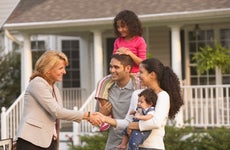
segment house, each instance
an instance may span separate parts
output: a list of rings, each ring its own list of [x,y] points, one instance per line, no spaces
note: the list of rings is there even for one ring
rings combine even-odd
[[[215,40],[219,41],[224,47],[230,49],[230,4],[228,0],[205,0],[201,1],[195,0],[190,1],[180,0],[163,0],[159,1],[147,0],[138,0],[134,1],[130,0],[123,1],[123,0],[110,1],[106,0],[65,0],[38,0],[34,1],[28,0],[21,0],[13,12],[3,26],[3,30],[8,31],[14,37],[23,43],[22,46],[15,44],[12,40],[8,40],[7,47],[10,50],[18,50],[21,52],[22,86],[21,90],[24,91],[28,83],[32,70],[32,54],[41,51],[49,49],[55,49],[60,50],[66,53],[70,60],[70,67],[66,69],[68,73],[61,84],[59,85],[63,90],[68,89],[79,89],[84,92],[87,98],[93,91],[98,81],[108,73],[108,69],[109,59],[113,49],[114,34],[112,25],[114,16],[120,11],[126,9],[133,10],[139,17],[143,24],[144,30],[144,37],[148,45],[147,49],[148,53],[159,59],[165,64],[171,67],[185,86],[194,86],[194,92],[200,86],[205,85],[204,90],[198,90],[195,94],[185,93],[193,96],[206,95],[215,83],[215,71],[209,71],[202,75],[198,75],[196,69],[196,65],[192,59],[193,54],[199,50],[199,48],[209,44],[213,44]],[[228,91],[230,82],[230,72],[222,75],[223,80],[224,90]],[[224,118],[229,115],[229,92],[221,97],[228,97],[223,99],[223,105],[228,104],[227,110],[223,110]],[[229,116],[225,124],[230,125]],[[196,102],[196,104],[201,103],[206,106],[206,102]],[[206,94],[201,92],[208,90]]]

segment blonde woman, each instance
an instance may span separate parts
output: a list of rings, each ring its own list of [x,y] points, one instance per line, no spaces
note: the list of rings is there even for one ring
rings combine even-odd
[[[30,82],[26,90],[24,97],[24,108],[22,116],[17,134],[17,139],[16,150],[54,150],[58,149],[59,127],[59,121],[60,119],[72,121],[79,122],[84,119],[89,121],[95,125],[101,124],[100,117],[95,114],[97,113],[83,112],[72,110],[66,109],[62,107],[62,101],[60,93],[55,83],[62,80],[64,74],[67,74],[65,69],[68,64],[68,60],[65,54],[59,51],[50,50],[45,52],[37,61],[35,65],[35,69],[30,79]]]

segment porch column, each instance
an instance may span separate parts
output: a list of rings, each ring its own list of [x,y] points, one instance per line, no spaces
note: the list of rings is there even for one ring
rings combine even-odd
[[[52,35],[47,36],[49,37],[49,41],[50,45],[49,50],[57,50],[57,46],[56,41],[57,41],[56,36]]]
[[[182,80],[182,66],[181,49],[180,30],[180,26],[178,25],[172,25],[171,27],[170,25],[171,31],[171,46],[172,44],[171,50],[171,54],[172,68],[173,70],[177,75],[180,81]],[[176,126],[179,127],[183,126],[183,109],[181,109],[177,114],[175,118],[176,122]]]
[[[102,39],[102,35],[101,31],[93,31],[94,39],[94,43],[93,41],[94,45],[94,72],[95,72],[94,75],[94,86],[96,87],[97,84],[100,79],[102,79],[103,75],[103,56]]]
[[[29,79],[32,73],[32,54],[31,50],[30,35],[26,34],[23,34],[24,41],[23,48],[21,50],[21,92],[23,92],[26,88],[29,82]]]
[[[182,67],[181,51],[180,34],[180,26],[178,25],[169,26],[171,27],[171,54],[172,68],[175,73],[176,73],[180,80],[182,79],[182,69],[181,65]]]
[[[9,42],[10,44],[9,39],[9,37],[8,39],[5,33],[4,36],[4,43],[1,44],[5,47],[2,48],[4,48],[4,52],[3,50],[4,54],[7,54],[11,48],[9,46]]]

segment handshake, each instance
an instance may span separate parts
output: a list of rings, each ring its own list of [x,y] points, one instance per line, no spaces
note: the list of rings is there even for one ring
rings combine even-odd
[[[98,112],[90,112],[92,113],[88,112],[91,114],[88,114],[88,118],[87,121],[91,123],[91,124],[95,126],[99,126],[103,123],[104,123],[106,119],[106,115],[105,117],[102,113]]]
[[[99,105],[99,112],[94,112],[90,114],[88,114],[88,119],[87,119],[91,124],[95,126],[99,126],[103,124],[103,123],[107,123],[113,126],[116,126],[117,124],[116,120],[112,118],[111,119],[112,104],[109,102],[107,102],[102,105],[100,102]]]

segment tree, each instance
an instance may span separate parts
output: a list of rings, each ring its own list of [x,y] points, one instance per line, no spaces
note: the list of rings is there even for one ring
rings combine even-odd
[[[216,42],[215,43],[213,47],[212,47],[208,45],[206,47],[200,48],[200,51],[196,52],[193,57],[192,59],[196,62],[197,66],[197,70],[199,74],[203,74],[204,72],[209,70],[212,69],[216,70],[216,78],[217,84],[221,84],[222,83],[221,76],[221,72],[224,73],[230,70],[230,50],[223,47],[220,43]]]
[[[20,54],[16,52],[11,52],[3,56],[2,54],[0,57],[0,107],[9,107],[16,99],[20,94],[20,75]]]

